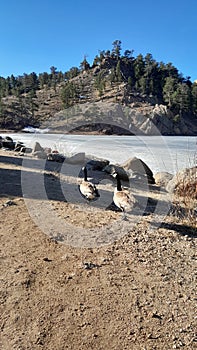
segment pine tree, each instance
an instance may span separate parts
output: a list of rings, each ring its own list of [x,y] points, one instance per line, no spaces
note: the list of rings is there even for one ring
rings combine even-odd
[[[192,86],[192,109],[193,113],[197,116],[197,83],[194,82]]]
[[[112,43],[113,47],[112,52],[112,56],[114,56],[118,58],[120,57],[121,47],[121,42],[120,40],[116,40]]]
[[[180,116],[182,116],[184,112],[189,112],[191,109],[191,95],[190,90],[187,84],[185,83],[178,83],[176,91],[173,94],[173,102],[176,108],[178,108]]]
[[[121,68],[121,64],[119,59],[116,66],[116,78],[117,82],[121,82],[123,79],[122,80]]]
[[[141,54],[137,56],[134,62],[134,72],[136,84],[135,85],[136,89],[139,90],[140,88],[140,80],[144,74],[145,63],[144,62],[143,56]]]
[[[173,98],[173,94],[175,90],[176,86],[176,79],[175,79],[171,77],[167,77],[165,83],[164,87],[163,88],[163,98],[164,100],[167,104],[169,108],[172,106]]]

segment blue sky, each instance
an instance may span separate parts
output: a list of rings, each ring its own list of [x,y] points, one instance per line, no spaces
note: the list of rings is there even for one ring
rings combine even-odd
[[[149,0],[121,0],[101,0],[96,2],[88,0],[81,1],[77,0],[47,0],[8,0],[1,1],[0,12],[0,34],[1,42],[0,65],[0,76],[6,77],[12,74],[16,76],[34,72],[38,74],[44,72],[50,72],[50,67],[54,66],[63,72],[67,71],[72,67],[79,67],[85,54],[90,65],[100,50],[112,50],[112,43],[116,40],[122,40],[122,55],[126,49],[134,51],[134,57],[141,53],[145,55],[150,52],[156,61],[167,63],[171,62],[185,77],[190,75],[193,82],[197,77],[197,0]]]

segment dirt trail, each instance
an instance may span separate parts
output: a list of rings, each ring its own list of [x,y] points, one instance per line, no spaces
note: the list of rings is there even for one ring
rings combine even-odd
[[[158,350],[181,349],[193,350],[197,348],[196,289],[196,242],[197,234],[195,229],[178,221],[173,217],[167,215],[158,229],[156,224],[157,214],[148,212],[133,224],[131,228],[126,226],[125,234],[110,243],[95,247],[74,247],[63,239],[45,234],[39,225],[33,219],[22,196],[21,183],[21,159],[8,153],[4,154],[0,153],[0,229],[1,251],[1,302],[0,307],[1,335],[0,346],[2,350],[37,350],[41,349],[52,350],[127,350]],[[91,215],[98,230],[106,224],[113,226],[117,221],[121,224],[120,213],[93,208],[87,215],[84,206],[79,203],[65,203],[54,189],[57,185],[56,180],[52,180],[53,176],[49,176],[50,199],[36,198],[30,199],[43,207],[43,202],[50,204],[52,212],[77,228],[91,229],[86,217]],[[153,199],[159,195],[154,191]],[[35,167],[28,171],[36,172]]]

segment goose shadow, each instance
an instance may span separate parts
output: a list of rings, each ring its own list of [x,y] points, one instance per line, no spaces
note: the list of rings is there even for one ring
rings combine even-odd
[[[77,179],[81,166],[74,167],[75,170],[73,174],[73,167],[68,164],[62,164],[55,162],[48,162],[40,160],[22,159],[13,157],[1,156],[0,158],[0,162],[6,164],[13,164],[22,168],[20,169],[13,169],[10,167],[0,167],[0,197],[6,196],[11,198],[16,197],[21,197],[29,199],[50,200],[69,202],[73,204],[80,204],[84,205],[86,202],[81,196],[78,189]],[[108,198],[108,204],[111,202],[112,198],[108,191],[102,191],[102,195]],[[102,202],[99,205],[96,200],[93,206],[103,207]],[[69,180],[74,176],[75,178],[75,183]]]
[[[21,169],[3,168],[0,167],[0,196],[5,195],[9,197],[22,197],[32,199],[47,200],[51,200],[67,202],[74,204],[80,204],[84,205],[88,202],[81,197],[78,187],[77,181],[83,178],[83,172],[81,169],[82,165],[73,166],[72,164],[54,162],[32,158],[22,158],[7,156],[0,156],[0,163],[16,165],[21,167]],[[105,188],[99,189],[100,197],[95,201],[87,205],[98,208],[120,212],[121,210],[114,205],[113,198],[113,191],[116,183],[110,175],[101,171],[90,171],[88,175],[93,183],[99,185],[103,180],[112,185],[110,190],[106,190]],[[139,210],[135,211],[135,215],[148,215],[155,212],[155,210],[158,204],[158,201],[146,196],[135,195],[136,199],[139,204]],[[128,183],[122,183],[129,187]],[[75,182],[72,181],[74,177]]]

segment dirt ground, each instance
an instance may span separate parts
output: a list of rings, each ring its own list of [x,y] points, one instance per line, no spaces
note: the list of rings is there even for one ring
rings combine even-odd
[[[121,213],[101,207],[90,206],[81,201],[65,202],[64,191],[57,186],[58,176],[51,169],[47,169],[45,181],[47,196],[38,188],[39,175],[44,173],[37,165],[38,161],[32,160],[31,164],[24,164],[22,158],[0,150],[0,228],[1,250],[1,303],[0,309],[1,331],[0,349],[5,350],[66,350],[146,350],[197,349],[196,268],[196,256],[197,234],[196,229],[188,224],[168,215],[163,218],[162,222],[158,226],[159,212],[152,211],[154,201],[159,200],[160,192],[154,187],[149,193],[145,192],[143,197],[149,196],[149,201],[141,216],[137,210],[125,223],[121,219]],[[25,172],[32,173],[30,190],[27,196],[21,175],[22,166]],[[114,184],[103,185],[103,193],[107,203],[111,197]],[[73,185],[73,199],[78,188]],[[135,193],[142,199],[142,193]]]

